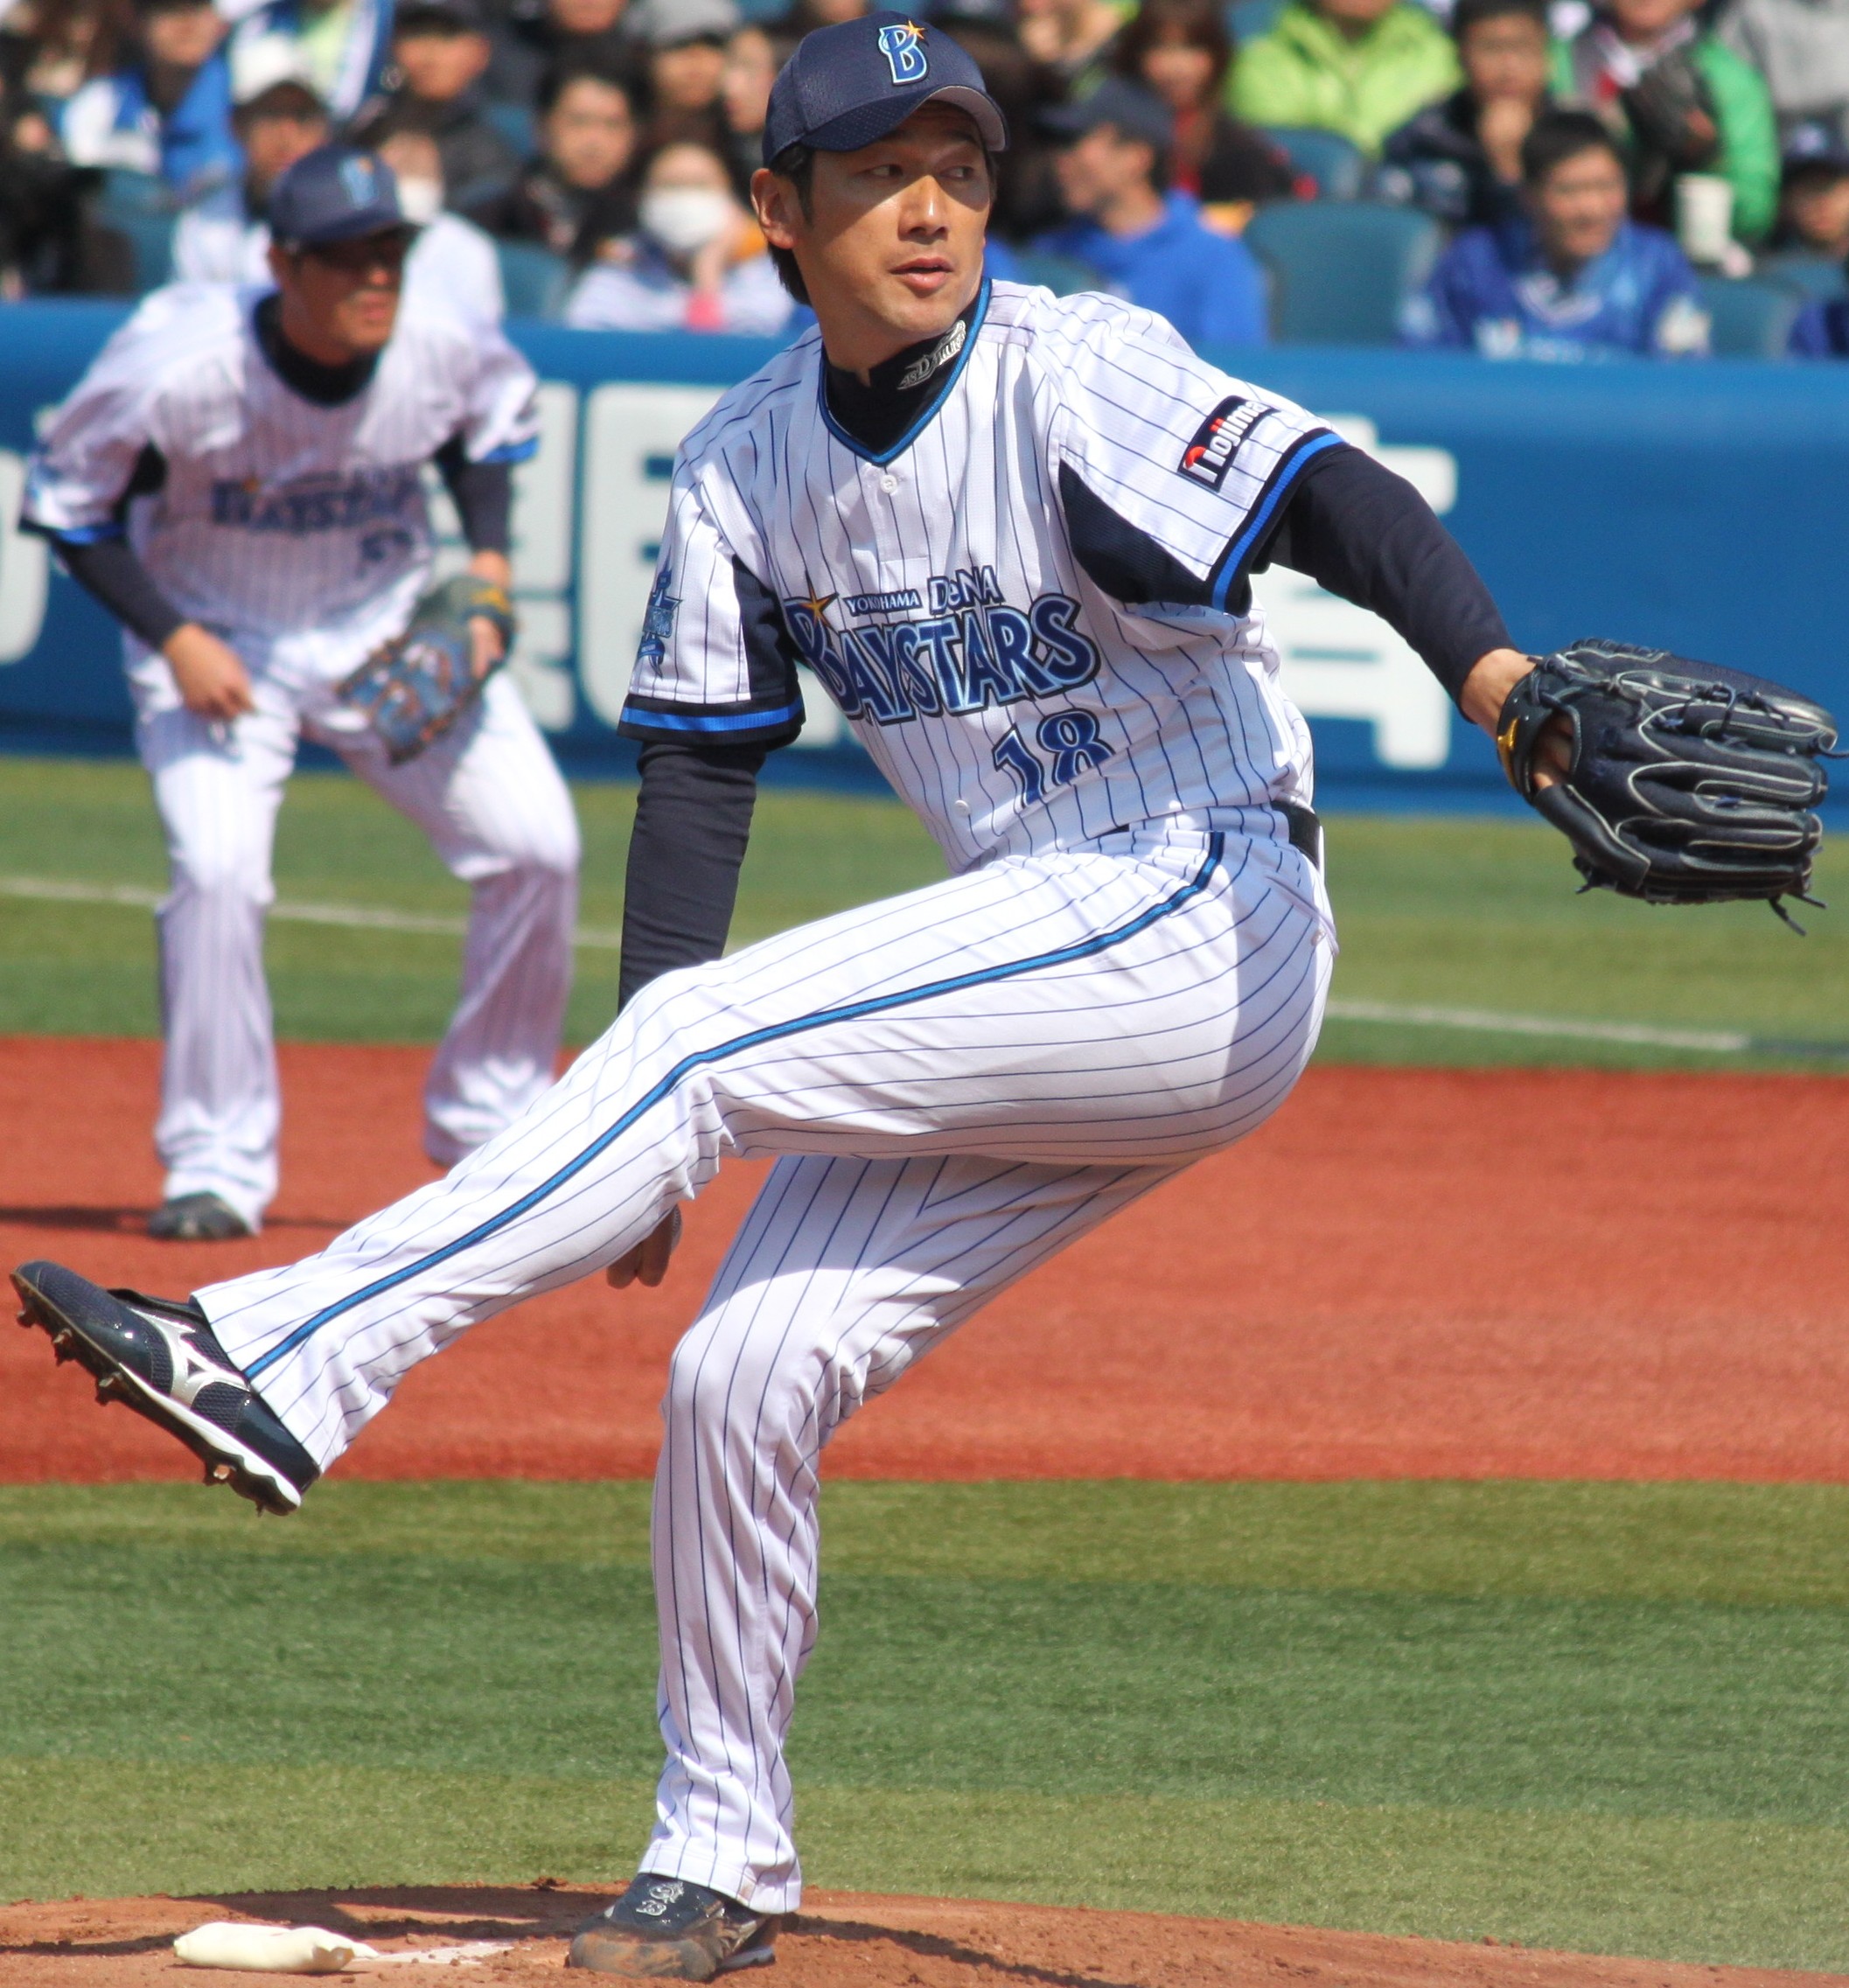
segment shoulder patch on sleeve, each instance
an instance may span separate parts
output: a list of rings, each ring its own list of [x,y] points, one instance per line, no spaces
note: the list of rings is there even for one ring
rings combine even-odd
[[[665,666],[680,598],[673,593],[673,568],[665,561],[658,568],[646,604],[637,659],[638,670],[659,670]]]
[[[797,652],[775,596],[740,560],[731,562],[737,610],[737,629],[746,666],[745,697],[722,702],[702,702],[650,694],[644,680],[659,673],[670,658],[675,619],[685,589],[666,562],[659,567],[646,612],[635,677],[617,727],[620,736],[638,740],[697,737],[724,743],[777,747],[792,742],[803,729],[804,711],[800,684],[796,673]]]
[[[1176,466],[1182,475],[1213,492],[1219,492],[1241,443],[1262,418],[1272,410],[1269,403],[1252,401],[1235,394],[1221,401],[1199,425]]]

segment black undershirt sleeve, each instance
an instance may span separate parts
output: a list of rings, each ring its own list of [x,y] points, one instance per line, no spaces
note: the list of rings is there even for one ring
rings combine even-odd
[[[59,555],[69,575],[117,619],[151,648],[158,650],[185,619],[168,600],[125,538],[114,536],[89,542],[57,541]]]
[[[477,462],[468,459],[461,436],[452,437],[436,454],[435,460],[459,515],[464,535],[471,551],[508,554],[511,543],[512,465],[506,462]]]
[[[109,535],[90,541],[66,539],[51,534],[66,572],[112,615],[152,648],[159,649],[186,618],[174,608],[128,541],[126,533],[129,507],[136,498],[158,493],[165,485],[167,466],[164,456],[151,443],[142,448],[125,488],[113,508],[116,530]]]
[[[1308,466],[1254,564],[1258,570],[1274,563],[1304,574],[1329,591],[1378,614],[1419,653],[1455,701],[1474,664],[1491,650],[1511,645],[1502,616],[1467,556],[1412,485],[1355,447],[1329,450]]]
[[[723,952],[752,818],[758,773],[767,755],[764,747],[657,742],[644,745],[640,756],[641,789],[628,857],[619,990],[622,1004],[660,973],[717,958]]]

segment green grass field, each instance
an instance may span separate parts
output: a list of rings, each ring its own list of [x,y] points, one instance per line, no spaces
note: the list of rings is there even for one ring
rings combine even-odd
[[[1121,1906],[1763,1964],[1849,1966],[1849,1491],[1805,1487],[1363,1484],[832,1486],[826,1494],[823,1634],[805,1685],[793,1751],[805,1855],[814,1883]],[[649,1820],[654,1654],[643,1485],[335,1484],[282,1525],[184,1486],[0,1490],[0,1651],[14,1685],[0,1713],[0,1895],[626,1875]]]
[[[1112,1905],[1720,1961],[1849,1969],[1849,1490],[1714,1485],[1164,1484],[833,1486],[827,1491],[823,1635],[805,1688],[794,1748],[808,1874],[818,1884]],[[1,1896],[625,1876],[647,1827],[656,1747],[643,1485],[331,1485],[284,1525],[187,1487],[0,1488]],[[1822,912],[1799,941],[1758,906],[1685,915],[1575,896],[1562,845],[1539,824],[1337,817],[1330,868],[1344,943],[1337,1000],[1843,1043],[1849,924]],[[160,842],[142,776],[129,766],[0,760],[0,1031],[155,1033],[152,939],[146,906],[19,896],[21,882],[151,892],[163,883]],[[763,795],[734,937],[750,938],[942,874],[935,851],[894,804],[772,791]],[[269,947],[280,1032],[295,1039],[430,1041],[454,999],[456,938],[273,921]],[[454,917],[465,902],[412,830],[348,779],[307,775],[290,788],[276,858],[283,901]],[[1321,1054],[1346,1059],[1848,1071],[1845,1061],[1332,1020]],[[585,926],[616,930],[632,789],[582,785]],[[570,1030],[588,1040],[614,1011],[617,952],[583,949]],[[1830,852],[1820,894],[1845,896],[1849,863]]]
[[[1849,1069],[1843,987],[1849,976],[1849,924],[1841,912],[1805,913],[1811,936],[1799,940],[1758,905],[1676,912],[1575,892],[1563,843],[1539,822],[1338,816],[1330,826],[1330,876],[1343,939],[1336,999],[1727,1031],[1835,1045],[1836,1057],[1719,1056],[1659,1046],[1331,1020],[1321,1053],[1345,1060]],[[23,878],[158,890],[164,876],[158,829],[140,771],[124,764],[0,758],[0,1030],[154,1034],[157,1025],[150,923],[144,907],[32,901],[6,895],[7,881]],[[895,802],[770,790],[763,793],[734,930],[735,943],[937,878],[943,866],[921,829]],[[455,937],[278,923],[271,924],[269,954],[279,1032],[294,1039],[427,1041],[440,1033],[455,992],[458,946]],[[276,869],[282,899],[458,915],[466,900],[411,828],[352,779],[310,774],[294,781],[282,814]],[[618,928],[632,787],[583,782],[575,789],[586,839],[583,922],[597,932]],[[580,1043],[601,1034],[615,1008],[616,951],[583,949],[569,1030]],[[1818,894],[1849,898],[1849,860],[1827,847]]]

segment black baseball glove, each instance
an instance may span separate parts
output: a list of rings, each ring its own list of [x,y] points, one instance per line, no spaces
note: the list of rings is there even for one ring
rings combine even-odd
[[[1498,719],[1497,744],[1504,769],[1516,790],[1567,836],[1586,888],[1605,888],[1659,904],[1763,898],[1783,917],[1781,897],[1805,898],[1823,827],[1815,809],[1828,790],[1824,764],[1837,743],[1837,723],[1820,704],[1771,681],[1652,650],[1603,640],[1583,640],[1545,659],[1511,691]],[[1555,785],[1537,785],[1536,773],[1551,764],[1543,736],[1558,719],[1570,736],[1570,759]]]
[[[472,619],[487,619],[499,632],[501,647],[493,668],[505,660],[513,636],[514,622],[510,598],[504,589],[472,576],[459,575],[444,582],[420,599],[404,634],[378,649],[338,687],[341,698],[362,711],[382,741],[392,765],[404,764],[453,726],[480,694],[489,671],[478,677],[473,666]]]

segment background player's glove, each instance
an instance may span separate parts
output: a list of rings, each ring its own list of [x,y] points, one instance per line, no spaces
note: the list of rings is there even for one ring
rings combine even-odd
[[[1567,836],[1587,887],[1602,887],[1660,904],[1765,898],[1778,910],[1783,895],[1804,898],[1823,829],[1815,810],[1828,788],[1822,760],[1837,743],[1836,722],[1823,706],[1771,681],[1650,649],[1587,639],[1544,659],[1511,689],[1500,714],[1497,740],[1504,769],[1516,789]],[[1569,768],[1554,785],[1537,785],[1536,769],[1545,764],[1542,736],[1557,718],[1571,733]]]
[[[399,765],[414,757],[453,725],[479,694],[487,676],[506,658],[515,627],[511,602],[506,589],[473,576],[460,575],[422,597],[403,635],[380,647],[338,687],[341,699],[363,711],[384,743],[390,764]],[[472,619],[490,621],[500,636],[500,653],[488,670],[478,674],[473,664]]]

